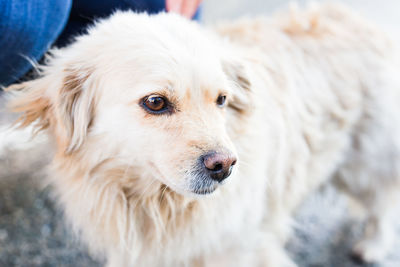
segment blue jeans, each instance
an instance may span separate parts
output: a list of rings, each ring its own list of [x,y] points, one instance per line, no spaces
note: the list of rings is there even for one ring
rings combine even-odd
[[[87,26],[92,23],[93,19],[107,16],[117,9],[125,10],[130,9],[141,12],[155,13],[165,10],[165,0],[51,0],[0,0],[0,86],[6,86],[16,81],[29,71],[32,67],[30,60],[38,61],[50,47],[52,45],[63,46],[67,44],[75,34],[82,33]],[[194,18],[198,18],[198,11]]]

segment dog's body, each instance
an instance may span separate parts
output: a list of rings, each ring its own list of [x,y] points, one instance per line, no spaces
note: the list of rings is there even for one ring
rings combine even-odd
[[[173,15],[148,16],[121,12],[100,23],[68,48],[56,51],[40,79],[10,87],[27,89],[14,103],[14,110],[24,112],[22,126],[37,121],[39,127],[48,128],[55,141],[56,151],[50,178],[69,219],[93,251],[107,256],[109,266],[292,266],[283,248],[289,233],[292,213],[306,195],[330,179],[367,205],[369,233],[354,249],[363,261],[380,261],[390,249],[390,218],[399,193],[400,155],[400,83],[393,49],[385,36],[356,16],[336,6],[325,6],[309,11],[299,11],[269,19],[245,20],[219,27],[212,33]],[[238,163],[225,185],[209,180],[197,170],[198,158],[208,151],[226,151],[238,157]],[[174,110],[162,115],[148,114],[141,98],[156,94],[170,99]],[[227,95],[228,107],[219,109],[211,104],[220,94]],[[215,191],[207,197],[197,197],[194,193]]]

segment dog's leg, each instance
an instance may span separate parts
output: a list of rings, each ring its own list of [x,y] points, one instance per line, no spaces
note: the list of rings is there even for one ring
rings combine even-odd
[[[359,176],[355,175],[344,180],[341,175],[338,182],[339,187],[361,203],[366,212],[366,222],[363,236],[359,242],[357,242],[353,249],[353,257],[358,261],[369,263],[378,262],[382,261],[391,249],[394,235],[395,224],[393,219],[399,206],[400,189],[398,183],[392,183],[386,184],[383,177],[374,177],[374,183],[365,175]],[[368,172],[367,166],[365,171]]]
[[[395,235],[395,227],[393,218],[396,213],[396,207],[399,202],[398,197],[399,193],[397,188],[379,188],[378,190],[369,193],[369,195],[364,197],[363,202],[367,211],[367,217],[363,237],[353,248],[353,255],[356,260],[367,263],[378,262],[382,261],[391,249],[393,242],[393,238]]]
[[[395,112],[390,113],[386,112],[383,114],[368,114],[368,118],[360,124],[358,129],[356,129],[351,150],[347,154],[347,160],[340,169],[336,178],[336,182],[339,187],[356,199],[365,207],[367,218],[363,237],[355,246],[353,250],[353,255],[360,261],[369,263],[382,261],[388,253],[392,247],[395,225],[393,218],[399,206],[400,190],[400,146],[398,125]]]

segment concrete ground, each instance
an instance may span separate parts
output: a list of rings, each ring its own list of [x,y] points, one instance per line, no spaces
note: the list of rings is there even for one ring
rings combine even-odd
[[[92,259],[87,253],[86,248],[70,235],[69,227],[64,221],[61,210],[55,205],[48,189],[43,189],[42,184],[45,166],[49,159],[49,151],[45,139],[40,136],[33,140],[26,138],[28,132],[12,131],[8,129],[13,117],[2,109],[5,100],[0,96],[0,266],[101,266],[103,262]],[[360,266],[351,261],[349,255],[350,247],[359,236],[362,229],[361,217],[350,215],[348,201],[339,193],[332,188],[328,187],[310,197],[301,208],[296,217],[296,227],[295,234],[287,246],[288,250],[299,266],[310,267],[351,267]],[[245,1],[235,0],[214,1],[210,0],[204,3],[204,20],[207,24],[212,23],[220,19],[232,19],[242,15],[256,15],[269,14],[287,1],[277,0],[249,0]],[[349,4],[382,26],[390,32],[395,32],[400,24],[400,1],[394,0],[379,1],[367,0],[344,0]],[[400,228],[391,256],[380,266],[389,267],[395,267],[400,266]]]

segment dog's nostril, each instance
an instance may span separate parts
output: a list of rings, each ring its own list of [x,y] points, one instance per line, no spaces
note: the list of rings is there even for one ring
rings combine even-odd
[[[219,171],[222,170],[223,166],[223,165],[219,163],[217,164],[216,164],[214,168],[211,170],[215,171]]]

